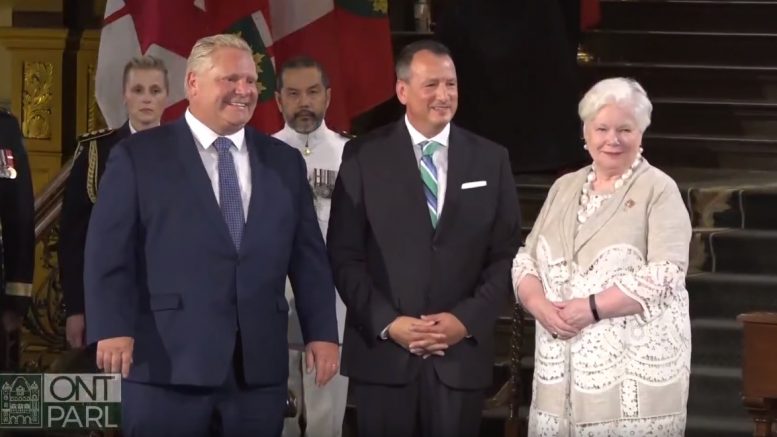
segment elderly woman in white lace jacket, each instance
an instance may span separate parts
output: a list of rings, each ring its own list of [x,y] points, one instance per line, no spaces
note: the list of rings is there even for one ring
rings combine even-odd
[[[529,436],[682,436],[684,432],[690,368],[691,337],[685,276],[687,271],[691,228],[689,217],[675,181],[641,157],[642,134],[650,123],[651,104],[643,88],[634,80],[616,78],[599,81],[583,98],[579,106],[586,145],[594,164],[558,179],[553,185],[532,230],[513,262],[512,279],[520,303],[536,320],[535,366],[529,424]]]

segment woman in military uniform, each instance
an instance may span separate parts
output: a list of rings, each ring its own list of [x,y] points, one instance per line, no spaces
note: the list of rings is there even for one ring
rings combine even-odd
[[[0,107],[0,311],[2,319],[0,326],[0,372],[13,370],[7,361],[7,334],[18,330],[29,305],[31,293],[34,258],[34,198],[28,158],[24,149],[21,132],[16,118]]]
[[[90,214],[97,195],[98,185],[112,147],[126,137],[138,131],[158,126],[165,108],[169,87],[167,69],[161,60],[150,56],[134,58],[126,64],[123,75],[123,96],[129,119],[119,129],[104,129],[82,135],[79,139],[70,175],[65,189],[60,226],[59,259],[61,280],[67,316],[66,327],[67,340],[72,348],[82,348],[84,344],[85,323],[84,310],[84,287],[83,283],[84,251]]]

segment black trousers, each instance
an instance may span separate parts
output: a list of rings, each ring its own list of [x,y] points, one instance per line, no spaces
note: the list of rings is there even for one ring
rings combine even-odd
[[[477,436],[479,432],[484,396],[483,390],[460,390],[449,387],[441,382],[430,359],[425,360],[417,379],[409,384],[400,386],[391,386],[350,380],[356,404],[359,437],[470,437]]]

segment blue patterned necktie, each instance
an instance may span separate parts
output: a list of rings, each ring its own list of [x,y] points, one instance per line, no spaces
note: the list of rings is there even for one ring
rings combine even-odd
[[[437,207],[438,181],[437,169],[433,161],[433,154],[442,145],[434,141],[424,141],[418,144],[423,152],[420,161],[419,166],[424,187],[424,192],[426,201],[433,227],[436,228],[438,220]]]
[[[219,197],[219,204],[223,215],[236,248],[239,252],[245,222],[241,194],[236,170],[230,148],[234,145],[232,141],[225,137],[218,137],[213,144],[218,153]]]

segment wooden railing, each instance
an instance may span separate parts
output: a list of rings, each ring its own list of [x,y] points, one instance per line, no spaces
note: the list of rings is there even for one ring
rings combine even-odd
[[[38,258],[36,265],[36,278],[32,295],[32,302],[24,324],[19,343],[19,369],[24,371],[65,370],[60,366],[51,369],[53,363],[61,361],[60,356],[67,350],[64,329],[65,316],[59,279],[59,265],[57,255],[59,235],[59,222],[65,186],[72,167],[72,158],[61,169],[57,174],[37,195],[35,201],[35,241]]]
[[[42,191],[35,199],[35,235],[36,243],[41,241],[52,228],[57,224],[61,210],[64,191],[66,182],[69,176],[72,165],[72,159],[70,159],[55,177]]]
[[[512,336],[510,355],[510,378],[509,382],[510,388],[509,409],[504,432],[504,437],[521,437],[523,428],[519,414],[521,404],[524,381],[522,375],[521,362],[525,352],[523,349],[525,316],[520,303],[516,302],[513,307]]]

